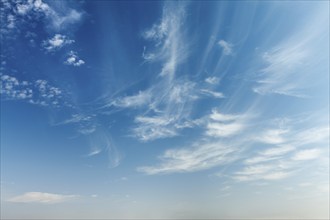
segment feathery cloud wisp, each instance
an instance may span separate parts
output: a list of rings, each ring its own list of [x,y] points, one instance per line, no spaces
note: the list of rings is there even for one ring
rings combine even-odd
[[[267,67],[260,69],[256,87],[253,87],[253,91],[261,95],[276,94],[304,98],[310,97],[309,92],[314,88],[325,84],[322,80],[328,76],[328,69],[322,66],[329,66],[329,54],[323,48],[329,46],[329,31],[325,24],[329,21],[328,11],[324,9],[317,11],[316,14],[312,13],[310,19],[302,29],[295,32],[295,34],[287,38],[273,47],[274,48],[264,53],[262,57]]]
[[[211,96],[215,98],[225,98],[224,94],[220,92],[217,92],[206,89],[201,89],[201,91],[200,89],[201,93],[206,95]]]
[[[122,98],[119,98],[112,102],[112,106],[113,105],[117,107],[127,108],[130,107],[137,107],[145,105],[149,103],[151,103],[150,102],[152,95],[150,91],[146,90],[147,91],[139,91],[139,93],[135,95],[130,96],[126,96]]]
[[[233,49],[232,51],[233,46],[232,44],[224,40],[220,40],[218,43],[219,45],[223,50],[224,55],[229,55],[233,54]]]
[[[208,169],[222,164],[226,164],[232,161],[234,157],[233,158],[231,154],[236,151],[235,147],[231,146],[227,146],[220,142],[216,142],[212,143],[199,143],[192,147],[188,147],[179,149],[173,149],[165,151],[161,157],[162,163],[155,166],[151,166],[139,167],[137,171],[143,172],[149,175],[170,173],[191,172],[198,171]]]
[[[209,77],[205,79],[205,82],[211,84],[211,85],[215,85],[219,83],[220,82],[220,78],[216,77]]]
[[[41,192],[28,192],[18,196],[8,199],[9,202],[20,203],[46,203],[44,204],[59,203],[63,202],[79,197],[76,195],[69,195],[57,194]]]
[[[212,114],[209,116],[210,120],[208,121],[207,126],[206,134],[207,136],[216,137],[229,137],[237,134],[243,130],[245,128],[244,119],[245,116],[241,115],[230,115],[222,114],[214,110],[213,110]]]
[[[298,161],[307,160],[311,160],[315,159],[319,157],[321,152],[319,149],[304,149],[306,150],[302,150],[297,152],[296,153],[292,158],[294,160]]]

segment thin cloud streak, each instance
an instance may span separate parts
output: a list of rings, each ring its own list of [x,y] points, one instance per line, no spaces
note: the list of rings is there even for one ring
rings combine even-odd
[[[205,79],[205,82],[211,84],[211,85],[215,85],[219,84],[220,80],[220,78],[216,77],[209,77]]]
[[[15,203],[38,203],[49,204],[60,203],[68,201],[78,197],[77,195],[69,195],[59,194],[40,192],[27,192],[23,194],[9,199],[7,201]]]
[[[233,45],[230,43],[224,40],[220,40],[218,43],[218,45],[222,48],[224,56],[225,55],[232,55],[233,53]]]
[[[183,148],[179,149],[173,149],[165,151],[163,155],[159,158],[163,161],[161,164],[154,166],[150,166],[140,167],[137,169],[139,172],[143,172],[149,175],[160,174],[176,173],[189,172],[193,172],[208,169],[217,166],[226,164],[233,161],[233,158],[231,154],[237,150],[232,146],[227,146],[220,142],[208,143],[199,143],[192,147]]]
[[[324,8],[320,8],[320,9],[308,15],[310,18],[300,30],[296,31],[296,33],[276,45],[270,50],[261,55],[266,65],[266,66],[259,71],[259,75],[256,83],[258,84],[251,89],[260,95],[275,94],[297,97],[298,98],[307,98],[311,97],[307,90],[322,85],[322,79],[327,76],[328,69],[321,67],[329,65],[329,54],[323,48],[329,46],[328,38],[329,38],[329,28],[324,24],[328,23],[329,18],[328,11]]]

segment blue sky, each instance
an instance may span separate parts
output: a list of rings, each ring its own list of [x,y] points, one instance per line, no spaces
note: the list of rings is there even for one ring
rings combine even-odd
[[[101,218],[219,218],[269,218],[324,219],[329,217],[329,1],[168,1],[43,1],[39,0],[17,1],[1,0],[1,193],[1,218],[25,218],[29,219],[62,218],[90,219]]]

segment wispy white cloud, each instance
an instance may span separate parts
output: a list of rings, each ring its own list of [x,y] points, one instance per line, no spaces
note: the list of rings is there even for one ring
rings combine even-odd
[[[244,124],[243,124],[239,122],[235,123],[224,124],[222,123],[212,122],[207,125],[207,129],[206,133],[208,136],[215,137],[229,137],[234,135],[240,132],[245,127]]]
[[[209,77],[205,79],[205,82],[211,84],[211,85],[215,85],[219,84],[220,80],[220,78],[216,77]]]
[[[76,52],[72,51],[70,51],[67,56],[66,61],[64,63],[68,65],[76,66],[80,66],[86,63],[85,62],[85,61],[79,58]]]
[[[257,116],[251,113],[237,114],[224,114],[215,109],[207,117],[203,117],[198,125],[205,128],[205,134],[197,140],[192,146],[167,150],[159,157],[161,163],[151,166],[143,166],[138,168],[138,171],[143,172],[149,175],[160,174],[190,172],[194,172],[224,165],[228,165],[234,162],[238,169],[229,171],[226,175],[237,181],[273,181],[280,180],[291,177],[309,165],[303,165],[301,161],[316,159],[321,155],[319,147],[305,150],[298,150],[300,147],[318,144],[325,144],[330,136],[326,134],[327,128],[320,125],[313,127],[300,124],[306,122],[300,118],[288,120],[270,120],[270,125],[266,123],[261,128],[254,125],[254,129],[247,129],[253,127],[253,122],[251,119]],[[301,138],[305,135],[308,136],[312,131],[324,133],[311,140]],[[143,119],[151,123],[158,123],[163,126],[166,126],[167,120]],[[251,148],[256,146],[263,147],[256,151]],[[278,124],[274,125],[274,121],[279,121]],[[236,163],[241,160],[243,164]],[[305,126],[305,130],[300,128]],[[263,146],[259,144],[267,144]]]
[[[208,121],[207,126],[206,135],[213,137],[229,137],[237,134],[243,130],[246,126],[244,123],[244,118],[247,116],[239,115],[230,115],[222,114],[215,110],[213,110],[212,114],[209,116],[210,120]]]
[[[280,144],[284,142],[285,142],[285,137],[282,135],[284,135],[289,131],[285,129],[270,129],[261,133],[259,137],[256,137],[256,140],[264,143],[271,144]]]
[[[142,34],[145,39],[150,40],[155,43],[155,47],[151,49],[151,52],[144,50],[144,57],[149,61],[160,61],[163,63],[161,72],[160,73],[161,76],[166,76],[172,78],[174,77],[177,67],[188,55],[188,47],[187,42],[184,41],[182,28],[183,22],[185,18],[185,3],[181,2],[180,3],[172,2],[166,2],[163,8],[163,13],[161,21],[153,26]]]
[[[225,114],[220,113],[220,112],[215,109],[213,109],[211,114],[209,115],[210,119],[214,120],[215,121],[223,122],[234,121],[238,120],[243,117],[242,116],[242,115]]]
[[[164,152],[160,157],[161,163],[158,165],[153,166],[139,167],[138,171],[146,173],[150,175],[154,174],[169,173],[192,172],[203,170],[230,163],[238,159],[240,156],[241,151],[239,147],[245,140],[245,138],[237,139],[228,142],[223,138],[239,134],[245,127],[242,122],[248,120],[246,114],[238,115],[223,114],[216,110],[213,110],[211,114],[201,120],[198,124],[206,129],[206,133],[202,137],[189,147],[171,149]],[[166,123],[166,120],[159,122]]]
[[[216,98],[225,98],[224,94],[220,92],[217,92],[206,89],[202,89],[200,90],[202,94],[208,95],[213,97]]]
[[[279,156],[290,152],[294,150],[296,150],[294,149],[296,148],[291,145],[284,145],[280,146],[272,148],[267,149],[261,152],[260,151],[260,155],[268,157],[275,156]]]
[[[292,174],[291,173],[286,167],[286,166],[281,165],[281,162],[275,162],[277,163],[267,164],[259,164],[253,165],[246,167],[241,171],[236,172],[233,178],[239,181],[246,181],[267,180],[280,180],[288,177]]]
[[[76,131],[81,135],[82,135],[88,140],[87,147],[89,148],[89,152],[84,155],[84,157],[91,157],[96,156],[102,154],[100,153],[107,155],[108,159],[108,168],[114,168],[119,166],[123,158],[122,154],[118,148],[109,131],[101,126],[103,125],[99,123],[97,119],[97,114],[93,114],[75,113],[77,114],[72,114],[70,118],[57,123],[53,123],[54,126],[61,126],[69,124],[76,127]]]
[[[142,116],[136,116],[135,121],[137,125],[133,130],[135,136],[144,141],[148,141],[160,138],[172,137],[178,135],[178,131],[184,128],[192,126],[189,119],[192,103],[197,97],[194,90],[195,84],[188,81],[184,81],[182,82],[174,82],[170,85],[164,84],[153,87],[151,91],[153,95],[151,100],[146,107],[148,112],[149,113]]]
[[[167,116],[162,116],[146,117],[138,116],[135,120],[138,124],[138,126],[133,129],[134,133],[140,140],[144,141],[148,141],[161,138],[165,138],[172,137],[177,135],[177,129],[172,125],[174,121],[170,118],[165,117]]]
[[[310,16],[310,19],[292,35],[287,37],[262,55],[265,67],[260,70],[258,75],[257,84],[253,89],[253,91],[261,95],[272,94],[277,94],[305,98],[310,97],[310,93],[314,88],[324,84],[321,79],[327,78],[328,71],[326,67],[329,63],[329,55],[323,48],[328,46],[329,44],[328,40],[329,36],[328,28],[323,24],[328,23],[328,12],[324,9],[320,10],[317,10],[306,16]]]
[[[310,160],[317,159],[320,155],[321,153],[320,149],[306,149],[304,150],[303,150],[296,152],[294,156],[291,158],[294,160],[300,161],[305,160]]]
[[[330,130],[329,125],[324,125],[326,126],[319,126],[311,127],[307,129],[300,130],[300,131],[295,133],[294,136],[293,140],[292,140],[294,144],[298,146],[302,146],[310,144],[315,144],[329,141],[329,136]]]
[[[151,92],[147,90],[148,91],[139,91],[138,94],[130,96],[126,96],[121,98],[118,98],[112,102],[112,105],[119,107],[127,108],[130,107],[139,107],[150,103],[152,96]]]
[[[8,202],[21,203],[41,203],[48,204],[65,202],[67,201],[79,197],[76,195],[71,195],[57,194],[41,192],[28,192],[18,196],[9,199]]]
[[[92,150],[91,149],[90,154],[89,152],[87,156],[89,157],[97,155],[101,153],[103,151],[100,149],[96,148]]]
[[[101,130],[99,130],[93,133],[92,133],[87,136],[89,139],[90,151],[87,156],[94,156],[99,154],[102,152],[108,154],[108,167],[110,168],[114,168],[120,165],[120,163],[123,158],[122,154],[119,151],[113,140],[108,132]]]
[[[230,43],[224,40],[220,40],[218,43],[218,45],[222,48],[224,56],[225,55],[232,55],[233,53],[233,45]]]
[[[270,148],[264,149],[266,150],[259,151],[257,155],[244,160],[244,163],[249,165],[254,164],[258,164],[266,162],[276,161],[280,159],[287,154],[295,150],[296,148],[290,145],[280,145],[282,146],[278,146]]]
[[[68,38],[67,36],[59,34],[55,34],[54,37],[51,38],[47,40],[43,41],[43,47],[48,51],[54,51],[63,47],[66,45],[67,45],[71,44],[75,42],[74,40]]]
[[[187,172],[191,172],[203,170],[231,162],[232,162],[234,158],[231,154],[236,151],[236,147],[232,146],[225,145],[221,142],[214,142],[212,143],[198,143],[193,146],[179,149],[173,149],[165,151],[163,155],[159,158],[163,161],[159,165],[151,166],[139,167],[137,171],[143,172],[149,175],[158,174],[174,173]]]
[[[161,67],[156,73],[158,73],[158,81],[148,88],[133,95],[117,98],[110,102],[105,104],[106,107],[133,108],[138,108],[144,112],[134,116],[135,125],[131,130],[134,136],[143,141],[150,141],[155,139],[172,137],[178,135],[180,130],[189,127],[194,126],[190,118],[193,102],[198,99],[201,93],[196,84],[184,77],[178,78],[176,73],[179,65],[183,63],[189,53],[190,44],[190,40],[185,37],[185,29],[184,25],[186,14],[186,2],[165,2],[162,14],[160,21],[154,24],[148,29],[141,34],[146,39],[152,43],[143,49],[143,57],[147,63],[151,62],[155,62],[159,63]],[[211,91],[203,93],[216,98],[222,97],[221,93]]]
[[[260,150],[253,156],[250,155],[249,158],[244,160],[245,165],[242,171],[236,172],[234,176],[234,179],[241,181],[269,180],[274,180],[283,179],[289,177],[305,167],[308,167],[308,164],[302,164],[303,161],[308,160],[314,160],[321,157],[322,148],[315,148],[315,144],[323,144],[328,145],[328,139],[329,137],[328,128],[324,127],[320,125],[313,128],[308,128],[295,130],[294,127],[299,127],[303,126],[299,123],[292,127],[294,123],[286,129],[278,129],[270,128],[263,132],[262,133],[261,138],[252,138],[253,143],[261,141],[270,145],[272,145],[272,147]],[[246,172],[256,169],[254,168],[267,168],[267,170],[261,173],[250,173]],[[312,138],[308,138],[314,136],[308,135],[312,133],[317,137]],[[305,150],[300,150],[303,146]],[[311,131],[320,131],[315,133]],[[321,132],[325,134],[316,134]],[[251,134],[257,137],[259,135]],[[301,138],[305,136],[307,136],[307,138]],[[305,148],[309,146],[313,148]]]

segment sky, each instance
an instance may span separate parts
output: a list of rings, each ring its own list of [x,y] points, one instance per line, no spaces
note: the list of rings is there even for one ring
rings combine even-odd
[[[329,213],[329,1],[98,1],[1,0],[0,28],[1,46],[0,88],[1,96],[1,219],[118,219],[122,218],[185,219],[328,219]]]

